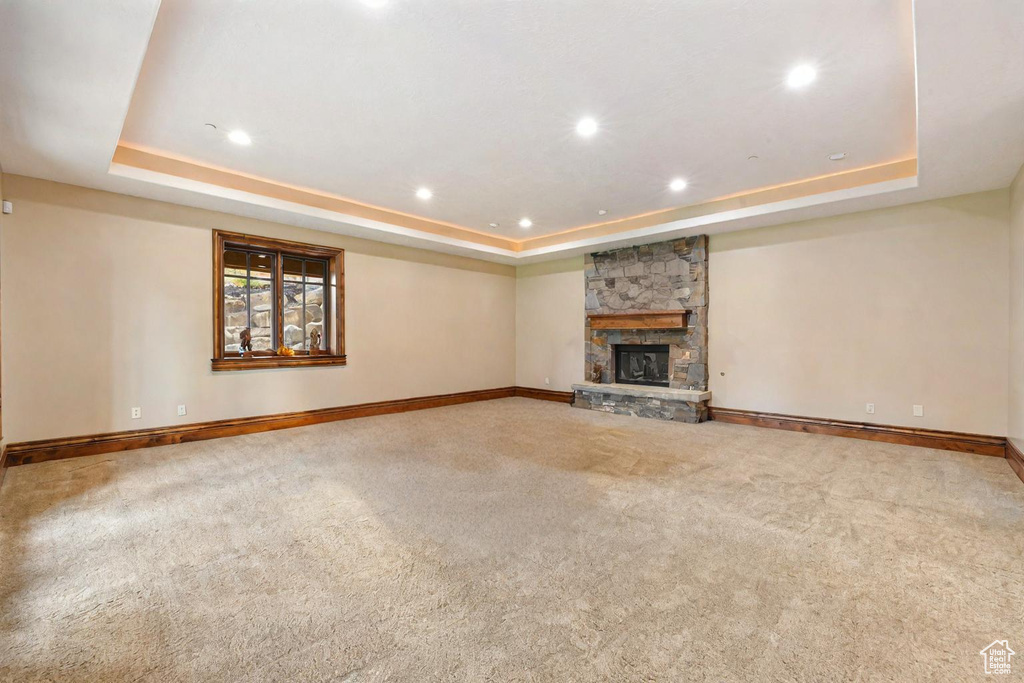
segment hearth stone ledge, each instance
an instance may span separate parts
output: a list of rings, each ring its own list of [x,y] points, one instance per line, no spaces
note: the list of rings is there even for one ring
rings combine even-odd
[[[575,407],[613,413],[671,421],[698,423],[707,420],[707,407],[711,397],[711,391],[635,385],[586,382],[572,385]]]

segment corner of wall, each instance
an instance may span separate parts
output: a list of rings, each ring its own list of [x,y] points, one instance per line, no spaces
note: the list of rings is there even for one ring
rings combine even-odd
[[[1010,187],[1009,197],[1010,209],[1010,290],[1009,299],[1010,333],[1008,431],[1008,436],[1020,450],[1024,450],[1024,165],[1022,165]]]

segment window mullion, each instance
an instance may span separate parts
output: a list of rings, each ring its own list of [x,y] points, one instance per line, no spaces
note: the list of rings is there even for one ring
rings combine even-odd
[[[276,338],[274,344],[275,349],[284,344],[283,322],[284,300],[283,275],[283,256],[282,252],[276,252],[276,262],[274,275],[273,279],[275,292],[274,296],[275,302]]]

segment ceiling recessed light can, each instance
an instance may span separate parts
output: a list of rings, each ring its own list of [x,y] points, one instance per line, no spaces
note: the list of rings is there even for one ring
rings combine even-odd
[[[499,223],[495,222],[491,222],[490,224],[489,222],[489,227],[493,228],[497,228],[501,225]]]
[[[576,132],[583,137],[590,137],[597,133],[598,127],[597,121],[591,117],[585,117],[579,121],[576,127]]]
[[[841,161],[847,157],[847,152],[838,152],[840,153],[835,153],[828,155],[828,159],[832,161]]]
[[[787,85],[792,88],[799,88],[807,85],[814,81],[816,77],[816,71],[814,67],[808,64],[804,64],[795,67],[790,71],[787,77]]]
[[[608,211],[604,209],[601,209],[597,211],[598,215],[603,216],[607,214],[609,212]]]
[[[519,222],[519,227],[526,229],[532,227],[533,223],[531,219],[524,217]]]
[[[250,137],[246,132],[239,130],[231,130],[226,137],[232,142],[241,145],[249,145],[252,141]]]
[[[433,193],[429,188],[422,187],[417,189],[415,194],[419,199],[423,200],[427,200],[432,199]]]
[[[676,178],[671,181],[669,185],[669,189],[674,192],[678,192],[681,191],[687,187],[687,183],[685,179],[680,178]]]

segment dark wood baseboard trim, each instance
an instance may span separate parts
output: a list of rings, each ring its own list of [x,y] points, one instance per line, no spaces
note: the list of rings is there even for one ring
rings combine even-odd
[[[770,428],[846,437],[992,456],[1006,457],[1006,438],[1000,437],[925,429],[921,429],[778,414],[716,407],[711,406],[709,410],[709,419],[728,423],[750,425]]]
[[[1011,467],[1023,483],[1024,481],[1024,455],[1010,439],[1007,439],[1005,456]]]
[[[5,450],[8,467],[54,460],[247,434],[363,417],[382,415],[516,396],[570,403],[573,393],[520,387],[505,387],[495,389],[429,396],[288,413],[213,421],[200,423],[64,438],[12,443]]]
[[[515,396],[543,400],[565,403],[572,403],[574,396],[573,392],[569,391],[559,391],[526,387],[517,387],[515,389]]]
[[[0,488],[2,488],[8,465],[7,458],[7,448],[5,445],[0,453]]]
[[[222,420],[184,425],[127,431],[67,438],[49,439],[9,444],[7,451],[9,467],[52,460],[107,453],[297,427],[355,418],[390,414],[516,396],[515,387],[505,388],[412,398],[298,412]]]

